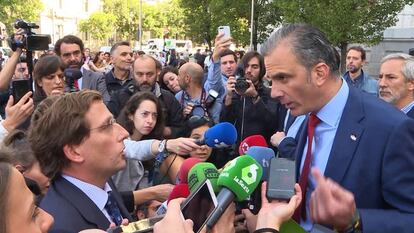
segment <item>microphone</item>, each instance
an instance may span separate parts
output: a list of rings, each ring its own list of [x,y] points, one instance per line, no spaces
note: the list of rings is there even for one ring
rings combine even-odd
[[[168,197],[167,202],[168,205],[169,201],[178,198],[186,198],[188,197],[190,193],[188,184],[183,183],[175,185]]]
[[[218,205],[213,211],[206,223],[207,227],[210,229],[214,226],[226,209],[234,199],[237,201],[242,201],[246,199],[253,191],[257,186],[262,176],[262,169],[261,165],[256,162],[251,156],[240,156],[234,159],[227,164],[224,168],[222,172],[219,176],[217,184],[221,189],[217,197],[217,201]]]
[[[193,166],[201,161],[200,159],[192,157],[191,157],[184,160],[181,166],[178,174],[178,178],[179,182],[177,183],[182,183],[187,184],[188,180],[187,181],[188,174],[190,170]]]
[[[201,145],[207,145],[212,148],[223,148],[228,147],[236,143],[237,137],[237,133],[236,129],[233,124],[232,124],[228,122],[222,122],[208,129],[204,134],[204,139],[200,140],[196,140],[196,144]]]
[[[242,141],[241,142],[239,146],[239,155],[243,155],[247,153],[246,152],[250,147],[255,146],[268,147],[268,145],[265,138],[261,135],[252,135],[248,137],[247,137]]]
[[[206,179],[210,180],[212,186],[215,193],[218,193],[219,189],[219,188],[217,184],[219,173],[217,169],[214,164],[206,162],[200,162],[193,166],[188,174],[188,185],[190,192],[191,193],[195,191],[199,185],[203,183]]]
[[[64,70],[64,74],[65,78],[69,78],[73,80],[77,80],[81,78],[82,76],[82,74],[80,70],[75,68],[67,68]]]
[[[259,211],[261,207],[261,185],[262,181],[266,181],[268,180],[270,165],[270,160],[275,157],[275,154],[273,150],[267,147],[256,146],[252,146],[247,150],[246,154],[251,156],[253,158],[262,166],[263,171],[263,175],[261,181],[258,186],[253,192],[250,197],[249,204],[248,202],[248,207],[251,211],[252,213],[256,215]]]
[[[252,146],[247,150],[246,155],[249,155],[253,158],[260,164],[263,169],[263,172],[262,181],[266,181],[268,180],[269,172],[270,160],[275,157],[275,154],[273,150],[267,147],[257,146]]]

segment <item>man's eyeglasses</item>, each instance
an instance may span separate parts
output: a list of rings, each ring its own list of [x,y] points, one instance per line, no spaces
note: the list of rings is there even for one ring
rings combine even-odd
[[[100,126],[93,128],[88,129],[91,131],[96,130],[103,130],[107,129],[112,128],[112,126],[116,123],[116,119],[115,118],[111,118],[107,123]]]

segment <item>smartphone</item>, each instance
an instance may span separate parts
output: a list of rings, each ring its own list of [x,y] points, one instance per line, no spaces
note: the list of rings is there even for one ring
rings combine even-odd
[[[224,35],[224,37],[231,37],[230,28],[229,26],[219,26],[218,29],[218,33],[223,33]]]
[[[12,83],[12,93],[14,101],[14,104],[18,103],[23,96],[28,92],[32,90],[30,84],[29,80],[21,79],[19,80],[13,80]]]
[[[194,223],[193,227],[193,231],[197,233],[200,232],[203,227],[213,211],[217,206],[217,199],[211,184],[210,180],[206,179],[184,202],[181,206],[181,209],[184,219],[191,219]]]
[[[270,161],[270,165],[268,181],[267,186],[266,195],[268,199],[289,200],[295,193],[294,187],[296,182],[296,161],[283,158],[272,158]]]

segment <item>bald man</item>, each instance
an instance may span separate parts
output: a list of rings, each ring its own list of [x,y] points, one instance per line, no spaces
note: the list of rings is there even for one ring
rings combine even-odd
[[[194,62],[188,62],[183,65],[179,70],[178,81],[182,90],[175,95],[176,98],[180,103],[183,109],[183,116],[187,119],[193,116],[205,116],[213,119],[215,123],[219,123],[219,116],[221,109],[221,105],[220,101],[215,101],[213,94],[209,93],[210,90],[204,89],[203,84],[203,71],[202,67],[198,64]]]

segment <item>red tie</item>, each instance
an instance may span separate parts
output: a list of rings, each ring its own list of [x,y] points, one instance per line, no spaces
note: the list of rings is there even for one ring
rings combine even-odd
[[[315,114],[311,113],[309,117],[308,123],[308,127],[307,131],[308,135],[308,145],[306,155],[301,174],[299,180],[299,184],[301,188],[302,192],[302,200],[301,204],[296,210],[294,214],[293,218],[296,222],[300,223],[300,217],[301,217],[306,220],[306,194],[308,183],[308,177],[310,169],[310,165],[312,149],[312,143],[316,126],[320,123],[320,120]]]

